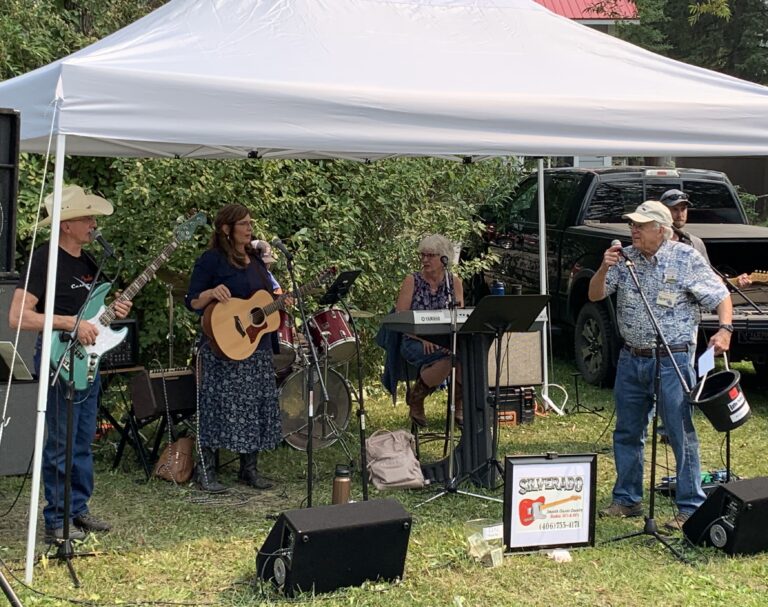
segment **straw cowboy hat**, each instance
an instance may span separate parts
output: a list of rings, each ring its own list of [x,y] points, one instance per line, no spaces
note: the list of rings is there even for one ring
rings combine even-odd
[[[64,186],[62,193],[61,221],[65,221],[82,217],[95,216],[108,216],[112,214],[114,210],[112,204],[100,196],[85,193],[81,187],[74,185]],[[49,194],[44,201],[48,216],[38,223],[40,228],[51,224],[53,208],[53,194]]]

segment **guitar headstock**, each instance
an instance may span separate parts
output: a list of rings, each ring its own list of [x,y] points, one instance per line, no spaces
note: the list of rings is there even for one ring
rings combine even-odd
[[[188,219],[178,224],[173,231],[176,238],[180,241],[189,240],[197,229],[199,227],[207,224],[207,217],[205,213],[201,212],[195,212],[194,209]]]

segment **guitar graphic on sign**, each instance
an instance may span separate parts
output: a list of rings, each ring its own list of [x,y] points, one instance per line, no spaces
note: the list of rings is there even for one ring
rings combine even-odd
[[[523,526],[528,526],[538,519],[545,519],[546,517],[543,510],[570,502],[581,500],[581,495],[572,495],[570,497],[554,501],[550,503],[545,503],[545,497],[541,496],[535,500],[529,499],[522,499],[519,505],[519,515],[520,521]]]

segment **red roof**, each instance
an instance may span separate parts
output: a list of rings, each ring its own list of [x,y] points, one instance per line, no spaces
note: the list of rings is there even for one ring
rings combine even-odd
[[[633,0],[618,0],[602,3],[598,0],[534,0],[540,4],[558,15],[575,20],[603,20],[612,21],[624,19],[637,19],[637,9]],[[606,12],[598,12],[593,9],[597,4],[605,4]]]

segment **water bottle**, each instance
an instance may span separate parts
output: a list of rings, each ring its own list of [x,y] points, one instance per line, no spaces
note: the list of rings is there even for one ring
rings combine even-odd
[[[351,485],[350,470],[349,466],[342,464],[337,464],[335,470],[335,474],[333,482],[332,495],[332,504],[344,504],[349,502],[350,498],[350,489]]]
[[[505,295],[505,287],[504,283],[498,280],[494,280],[492,284],[490,290],[490,295]]]

